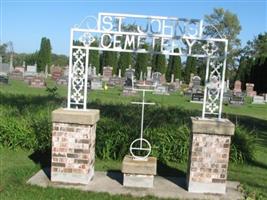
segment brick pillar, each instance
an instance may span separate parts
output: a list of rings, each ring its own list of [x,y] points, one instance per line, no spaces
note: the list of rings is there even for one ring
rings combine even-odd
[[[99,110],[67,110],[62,108],[56,110],[52,112],[52,121],[53,125],[52,132],[52,149],[51,172],[51,182],[58,182],[80,184],[88,184],[94,175],[95,148],[96,128],[96,124],[99,119]]]
[[[216,119],[207,119],[191,118],[192,122],[192,129],[190,145],[190,149],[188,165],[187,182],[189,192],[202,193],[220,193],[224,194],[226,191],[227,169],[228,168],[230,145],[231,141],[231,137],[234,133],[235,128],[234,124],[227,119],[224,119],[220,121]]]

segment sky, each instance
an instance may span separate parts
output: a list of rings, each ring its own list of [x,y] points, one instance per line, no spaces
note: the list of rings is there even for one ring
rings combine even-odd
[[[124,13],[150,15],[179,17],[180,18],[188,18],[203,19],[206,14],[211,14],[214,8],[224,8],[236,14],[239,18],[242,29],[239,36],[243,47],[249,39],[251,40],[260,33],[267,32],[267,0],[254,0],[249,1],[245,0],[226,0],[222,1],[218,0],[207,0],[203,1],[199,0],[164,0],[146,0],[129,0],[91,1],[79,0],[75,1],[71,0],[34,0],[0,0],[0,40],[1,44],[9,41],[13,41],[14,51],[20,53],[32,53],[39,49],[41,38],[46,36],[50,39],[53,53],[68,55],[69,45],[70,30],[75,24],[79,24],[86,16],[96,16],[100,12]]]

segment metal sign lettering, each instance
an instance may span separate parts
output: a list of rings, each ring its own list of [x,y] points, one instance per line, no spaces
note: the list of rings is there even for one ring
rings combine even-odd
[[[110,51],[125,52],[158,54],[182,56],[190,56],[200,58],[207,58],[204,98],[202,117],[204,118],[211,115],[215,115],[221,120],[222,104],[224,87],[227,51],[228,41],[224,38],[211,38],[205,35],[205,27],[202,20],[170,17],[123,14],[111,13],[99,13],[98,18],[92,17],[87,17],[78,25],[71,29],[70,42],[69,74],[68,95],[68,109],[86,109],[87,95],[87,83],[89,56],[89,50]],[[160,49],[155,50],[155,44],[160,44]]]

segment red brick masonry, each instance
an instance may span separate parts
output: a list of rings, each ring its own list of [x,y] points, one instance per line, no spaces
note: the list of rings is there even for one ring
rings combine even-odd
[[[94,173],[95,151],[96,125],[96,123],[92,125],[90,124],[67,123],[63,122],[53,122],[52,135],[52,149],[51,172],[51,181],[56,182],[73,183],[84,184],[88,184],[93,177]],[[70,121],[71,118],[67,119]]]
[[[193,130],[191,136],[190,152],[189,156],[188,173],[188,188],[189,192],[210,193],[225,193],[226,188],[227,172],[231,139],[231,136],[234,132],[234,126],[229,120],[223,121],[214,121],[204,120],[200,119],[196,120],[193,119]]]

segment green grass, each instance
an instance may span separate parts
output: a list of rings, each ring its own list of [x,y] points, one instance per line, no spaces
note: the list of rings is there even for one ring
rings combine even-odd
[[[0,152],[0,199],[75,199],[134,199],[129,196],[113,196],[103,193],[95,193],[72,190],[48,188],[45,189],[34,186],[27,185],[26,181],[41,168],[50,164],[47,155],[41,158],[38,154],[34,156],[33,152],[19,149],[13,150],[2,148]],[[232,106],[224,106],[224,115],[232,120],[233,122],[238,123],[254,131],[256,135],[256,153],[254,162],[240,164],[230,164],[229,171],[229,179],[241,182],[246,193],[251,197],[257,199],[267,199],[267,105],[255,105],[247,103],[246,105],[238,107]],[[100,102],[103,104],[128,104],[132,101],[141,98],[141,94],[139,97],[121,97],[121,90],[118,88],[109,88],[109,91],[93,91],[88,94],[90,102]],[[184,97],[178,93],[171,94],[170,96],[159,96],[148,93],[147,98],[148,101],[155,102],[161,106],[169,106],[180,107],[186,110],[201,111],[201,105],[191,103]],[[10,86],[0,85],[0,92],[5,94],[8,93],[19,94],[27,96],[42,96],[47,97],[48,93],[45,88],[41,89],[31,88],[21,81],[11,81]],[[185,175],[187,165],[184,163],[169,163],[160,165],[158,171],[160,175]],[[121,161],[103,160],[96,160],[96,170],[120,170]],[[66,86],[60,86],[58,90],[59,96],[66,97],[67,91]],[[48,81],[48,87],[55,87],[54,81]],[[151,197],[141,198],[144,199],[155,199]]]
[[[200,104],[190,103],[188,99],[181,94],[177,92],[172,94],[168,96],[162,95],[154,95],[149,91],[146,96],[146,101],[154,102],[161,106],[171,106],[180,107],[189,110],[195,110],[202,111],[202,105]],[[106,91],[91,91],[88,93],[89,101],[91,102],[95,101],[107,104],[130,104],[134,100],[141,99],[141,94],[136,97],[121,97],[122,89],[120,88],[110,88]],[[247,103],[242,106],[236,106],[228,105],[223,107],[224,115],[249,116],[254,118],[263,119],[267,120],[267,104],[258,105]],[[19,94],[28,95],[39,95],[43,96],[48,94],[45,88],[31,88],[25,82],[15,80],[11,80],[9,85],[0,85],[0,92],[5,93]],[[59,96],[66,98],[67,96],[67,86],[57,86]],[[47,80],[47,86],[51,88],[56,86],[55,82],[51,80]],[[247,102],[251,101],[248,97]]]

